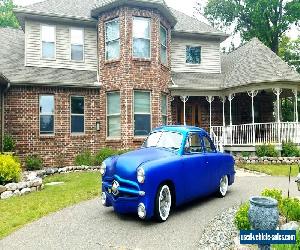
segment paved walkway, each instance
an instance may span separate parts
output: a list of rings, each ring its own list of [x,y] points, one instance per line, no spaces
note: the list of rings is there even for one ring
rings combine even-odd
[[[288,178],[263,176],[249,176],[238,173],[236,182],[231,188],[227,196],[223,199],[211,197],[193,202],[176,209],[166,223],[146,222],[140,220],[134,216],[120,216],[114,213],[111,208],[105,208],[101,206],[99,198],[76,205],[50,215],[28,225],[0,241],[0,249],[193,249],[197,247],[197,243],[204,227],[211,219],[221,211],[234,205],[238,205],[249,198],[249,196],[258,194],[265,188],[281,188],[286,195],[288,184]],[[293,179],[291,185],[291,194],[294,196],[300,196]]]

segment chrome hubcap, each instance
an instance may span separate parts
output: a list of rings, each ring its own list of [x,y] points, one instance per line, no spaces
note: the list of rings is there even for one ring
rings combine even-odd
[[[168,218],[171,206],[171,193],[169,187],[166,185],[164,185],[161,190],[159,196],[159,210],[160,216],[162,220],[166,220]]]
[[[226,175],[222,177],[220,181],[220,193],[224,196],[226,195],[228,188],[228,178]]]

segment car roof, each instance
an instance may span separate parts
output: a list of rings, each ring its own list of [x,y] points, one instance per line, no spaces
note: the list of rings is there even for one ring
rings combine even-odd
[[[172,126],[162,126],[155,129],[153,130],[156,131],[164,130],[167,131],[171,131],[184,133],[193,132],[201,132],[207,134],[207,133],[204,129],[194,126],[175,125],[170,125]]]

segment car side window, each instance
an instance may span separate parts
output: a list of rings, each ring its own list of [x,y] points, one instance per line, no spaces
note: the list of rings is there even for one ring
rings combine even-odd
[[[185,147],[185,152],[188,153],[199,153],[203,152],[202,148],[201,141],[200,137],[198,133],[192,133],[188,136]]]
[[[206,153],[211,153],[216,151],[214,146],[210,139],[208,137],[204,136],[202,137],[204,149]]]

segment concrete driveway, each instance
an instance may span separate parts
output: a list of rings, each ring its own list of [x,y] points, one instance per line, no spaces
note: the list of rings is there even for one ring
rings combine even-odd
[[[211,197],[193,202],[176,209],[166,223],[146,222],[140,220],[135,216],[120,216],[114,213],[111,208],[102,208],[99,198],[82,203],[50,215],[28,225],[4,239],[0,243],[0,249],[192,249],[197,248],[197,244],[203,229],[208,222],[215,216],[223,210],[232,206],[237,205],[246,200],[252,195],[257,195],[265,188],[281,188],[286,195],[288,184],[288,178],[261,176],[259,177],[242,174],[236,177],[236,182],[231,188],[227,196],[223,199]],[[291,189],[292,196],[300,196],[293,179],[292,178]]]

